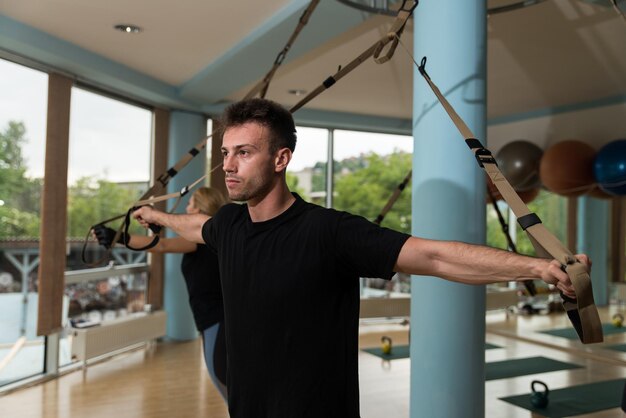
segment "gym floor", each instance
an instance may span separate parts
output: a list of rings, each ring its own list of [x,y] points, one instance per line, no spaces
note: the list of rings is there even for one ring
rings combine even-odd
[[[42,384],[18,390],[0,397],[0,417],[41,418],[71,417],[108,418],[112,416],[145,418],[196,417],[228,418],[226,406],[208,378],[203,362],[200,340],[182,343],[160,343],[152,350],[137,350],[121,354],[100,363],[91,365],[85,371],[77,370]],[[579,342],[538,333],[534,330],[561,328],[570,326],[564,314],[520,316],[496,312],[487,314],[487,342],[503,347],[486,351],[486,362],[534,356],[542,356],[583,365],[580,369],[542,373],[540,377],[552,389],[580,384],[626,377],[626,353],[606,349],[606,345],[626,343],[626,332],[606,336],[606,344],[583,347]],[[405,418],[409,416],[410,359],[399,359],[384,363],[379,357],[361,351],[359,355],[361,392],[361,414],[363,418]],[[533,416],[529,411],[501,401],[500,397],[528,392],[535,375],[486,381],[486,418],[512,418]],[[403,324],[363,323],[360,330],[360,344],[362,348],[380,346],[380,336],[385,335],[392,337],[394,345],[408,344],[408,327]],[[577,415],[581,418],[622,418],[621,409],[615,408],[587,415]],[[600,309],[603,322],[610,322],[611,315],[619,310],[614,307]]]

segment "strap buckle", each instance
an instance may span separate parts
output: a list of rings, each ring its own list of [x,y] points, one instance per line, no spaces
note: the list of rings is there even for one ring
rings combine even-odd
[[[484,167],[484,163],[491,164],[495,164],[497,167],[497,163],[490,150],[489,150],[485,148],[478,148],[475,153],[475,157],[480,167]]]

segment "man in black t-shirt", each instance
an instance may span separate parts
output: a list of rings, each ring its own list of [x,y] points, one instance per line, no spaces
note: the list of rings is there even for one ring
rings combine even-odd
[[[468,284],[482,284],[536,278],[554,285],[567,296],[576,297],[570,279],[560,268],[560,262],[529,257],[487,247],[456,242],[421,239],[380,227],[360,217],[307,203],[289,190],[284,176],[296,144],[295,126],[291,114],[279,105],[265,99],[252,99],[233,104],[226,111],[221,124],[223,131],[222,153],[226,184],[230,199],[247,203],[226,205],[212,218],[200,215],[171,215],[143,206],[133,214],[144,226],[155,223],[172,229],[190,241],[205,243],[217,252],[221,273],[227,335],[229,412],[232,418],[267,417],[320,417],[355,418],[359,416],[357,345],[360,276],[389,278],[396,272],[437,277]],[[588,265],[588,257],[580,255],[579,260]],[[336,287],[327,288],[330,281]]]

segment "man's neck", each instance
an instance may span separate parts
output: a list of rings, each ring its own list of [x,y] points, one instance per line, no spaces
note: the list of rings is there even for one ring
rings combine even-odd
[[[269,220],[276,217],[285,211],[294,203],[296,199],[285,184],[278,187],[273,188],[269,193],[259,200],[251,200],[247,202],[250,216],[252,222],[261,222]]]

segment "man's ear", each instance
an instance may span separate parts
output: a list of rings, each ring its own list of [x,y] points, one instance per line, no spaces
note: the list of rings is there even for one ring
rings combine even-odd
[[[275,159],[275,171],[280,172],[286,170],[287,166],[291,160],[293,155],[292,151],[288,148],[282,148],[277,151]]]

